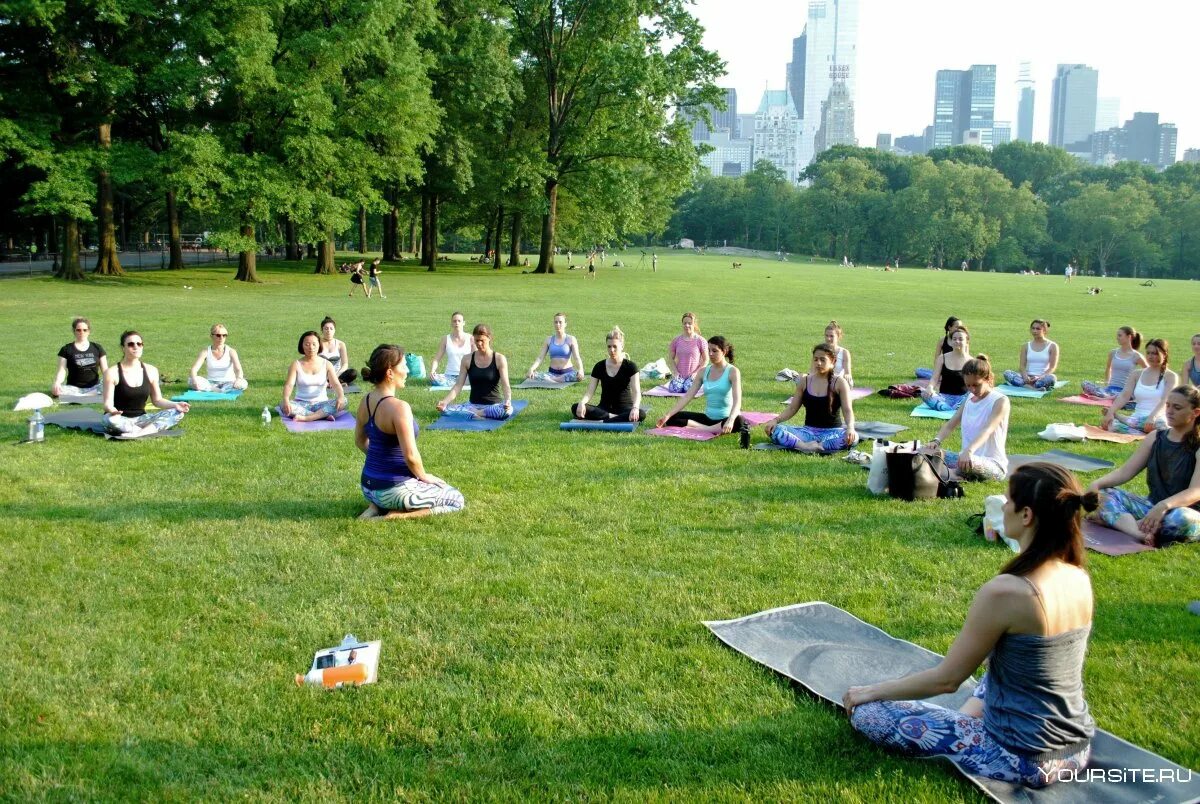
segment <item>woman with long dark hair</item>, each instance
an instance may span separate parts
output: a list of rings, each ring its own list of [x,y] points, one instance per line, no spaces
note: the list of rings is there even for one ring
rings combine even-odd
[[[802,375],[796,380],[795,391],[789,405],[784,412],[765,424],[765,431],[774,443],[796,451],[825,453],[846,449],[858,442],[858,437],[854,429],[854,415],[848,380],[845,376],[835,374],[836,356],[835,347],[826,342],[813,346],[810,372]],[[800,427],[783,424],[799,412],[802,406],[805,411],[805,425]]]
[[[1145,357],[1148,367],[1130,373],[1123,389],[1115,398],[1102,417],[1101,423],[1104,428],[1113,432],[1132,434],[1149,433],[1167,426],[1163,412],[1168,395],[1178,383],[1177,374],[1168,368],[1169,346],[1165,339],[1157,338],[1147,342]],[[1127,414],[1121,412],[1126,404],[1133,402],[1134,410]]]
[[[690,390],[657,422],[658,427],[668,426],[691,427],[720,435],[738,430],[741,448],[748,448],[750,443],[749,425],[741,415],[742,386],[739,369],[734,364],[734,346],[725,336],[716,335],[708,339],[709,366],[696,370]],[[702,388],[705,394],[705,413],[681,412]]]

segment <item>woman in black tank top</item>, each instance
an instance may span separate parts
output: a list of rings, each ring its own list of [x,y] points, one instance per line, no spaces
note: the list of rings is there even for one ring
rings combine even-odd
[[[446,414],[479,418],[505,419],[513,414],[512,397],[505,356],[492,350],[492,332],[486,324],[477,324],[472,333],[475,348],[469,357],[467,373],[459,375],[454,386],[447,395],[436,404],[437,410]],[[453,405],[454,401],[468,380],[471,386],[468,404]]]
[[[836,354],[830,345],[823,343],[813,347],[811,371],[797,380],[795,392],[786,410],[764,427],[775,444],[797,451],[826,453],[849,448],[859,440],[854,428],[854,413],[852,408],[849,385],[844,376],[834,376]],[[782,425],[797,413],[802,406],[805,410],[805,424],[801,427]]]
[[[937,356],[933,375],[928,386],[921,391],[921,396],[926,406],[934,410],[943,411],[953,411],[958,409],[965,401],[969,395],[963,377],[962,368],[971,357],[969,350],[969,333],[966,327],[960,323],[950,335],[953,350]]]
[[[144,343],[141,334],[135,331],[127,331],[121,335],[122,359],[104,373],[104,389],[103,393],[104,421],[109,432],[123,438],[137,438],[172,428],[181,421],[190,408],[187,402],[175,402],[164,398],[159,387],[159,374],[156,368],[142,361]],[[146,401],[151,401],[159,410],[154,413],[146,413]]]

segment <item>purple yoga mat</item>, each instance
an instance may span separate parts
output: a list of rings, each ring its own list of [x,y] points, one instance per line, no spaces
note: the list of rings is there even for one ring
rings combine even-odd
[[[1117,556],[1154,550],[1155,548],[1145,544],[1124,533],[1086,519],[1083,526],[1085,546],[1089,549],[1111,556]]]
[[[299,422],[284,416],[280,412],[280,417],[285,427],[291,432],[295,433],[334,430],[354,430],[356,417],[348,411],[344,411],[337,414],[336,418],[332,421],[324,419],[310,422]]]
[[[674,437],[694,441],[706,441],[717,437],[718,434],[687,427],[667,426],[669,427],[653,428],[645,431],[647,435]],[[741,415],[749,425],[756,426],[775,418],[776,414],[748,411],[744,411]]]

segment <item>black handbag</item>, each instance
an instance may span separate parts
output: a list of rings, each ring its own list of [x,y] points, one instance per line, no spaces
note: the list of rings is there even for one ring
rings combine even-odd
[[[961,484],[951,479],[951,470],[946,466],[941,451],[929,455],[920,451],[887,453],[888,475],[888,491],[890,496],[908,501],[919,499],[954,498],[965,496]]]

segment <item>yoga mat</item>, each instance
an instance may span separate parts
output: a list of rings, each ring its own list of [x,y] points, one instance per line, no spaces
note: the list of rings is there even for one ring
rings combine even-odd
[[[561,390],[568,387],[574,387],[576,383],[557,382],[538,379],[525,379],[523,382],[513,387],[520,389],[534,389]]]
[[[923,402],[914,408],[910,414],[910,417],[929,418],[948,420],[952,419],[956,411],[943,411],[932,409]]]
[[[717,638],[736,651],[794,681],[814,695],[840,708],[845,689],[891,679],[935,666],[942,657],[915,644],[895,638],[847,612],[821,601],[774,609],[736,619],[704,622]],[[964,778],[992,800],[1000,802],[1044,802],[1048,804],[1092,804],[1146,802],[1190,802],[1200,795],[1200,775],[1099,729],[1093,740],[1089,768],[1100,772],[1096,781],[1060,782],[1037,791],[1020,785],[972,776],[955,767]],[[927,700],[957,710],[975,687],[970,678],[955,692]]]
[[[1115,463],[1109,461],[1077,454],[1064,450],[1050,450],[1037,455],[1015,454],[1008,456],[1010,471],[1025,463],[1036,462],[1044,462],[1051,463],[1071,471],[1082,472],[1091,472],[1114,468]]]
[[[351,430],[355,428],[356,416],[348,411],[339,412],[333,421],[326,419],[307,422],[298,422],[283,415],[278,405],[275,409],[279,414],[281,420],[288,431],[294,433],[311,432],[333,430]]]
[[[1091,520],[1085,519],[1083,526],[1084,541],[1087,548],[1110,556],[1118,556],[1154,550],[1155,548],[1140,541],[1129,535]]]
[[[644,432],[648,435],[680,438],[685,440],[700,441],[706,441],[716,438],[719,434],[690,427],[667,426],[651,428]],[[741,414],[750,426],[756,426],[775,418],[774,414],[748,411]]]
[[[132,437],[121,435],[116,435],[106,432],[100,433],[106,440],[129,441],[141,441],[154,438],[169,438],[182,436],[184,432],[183,428],[176,427],[171,429],[160,431],[137,437]]]
[[[643,396],[666,397],[681,397],[686,396],[687,392],[674,393],[668,390],[668,384],[664,384],[654,387],[644,392]],[[704,396],[702,387],[695,396],[698,398]]]
[[[102,393],[80,395],[64,393],[57,396],[57,401],[61,404],[75,404],[79,405],[94,404],[100,404],[102,401]]]
[[[481,431],[491,431],[499,428],[514,418],[528,406],[528,400],[514,400],[512,404],[514,413],[507,419],[502,420],[488,419],[469,419],[443,415],[427,427],[428,430],[450,430],[476,432]]]
[[[856,386],[851,389],[850,396],[852,402],[869,396],[875,393],[874,389],[867,387],[862,387]],[[786,405],[791,404],[793,397],[789,397],[780,404]]]
[[[453,384],[448,385],[430,385],[428,389],[429,391],[443,393],[447,393],[453,388]],[[471,386],[467,384],[460,390],[466,391],[470,390]]]
[[[1145,434],[1112,433],[1094,425],[1082,425],[1088,440],[1102,441],[1106,442],[1115,443],[1126,444],[1138,442],[1144,438]]]
[[[184,431],[178,427],[135,438],[129,438],[108,433],[100,412],[92,409],[73,409],[58,412],[45,416],[45,424],[58,426],[67,429],[74,429],[103,436],[108,440],[133,441],[139,441],[147,438],[166,437],[178,437],[183,435]]]
[[[1036,398],[1040,399],[1049,393],[1049,389],[1044,390],[1031,388],[1013,386],[1005,383],[996,386],[995,389],[1009,397],[1026,398]],[[1054,387],[1057,389],[1066,385],[1069,381],[1061,380],[1056,382]]]
[[[875,421],[861,421],[855,423],[855,429],[861,439],[870,438],[884,440],[888,439],[902,431],[909,429],[907,426]]]
[[[235,400],[243,394],[243,390],[237,389],[225,392],[201,391],[190,389],[179,396],[172,397],[173,401],[185,401],[189,402],[198,401],[228,401]]]
[[[560,430],[590,430],[599,431],[632,432],[637,428],[638,424],[633,422],[594,421],[574,420],[560,423]]]
[[[1094,406],[1107,408],[1111,405],[1112,399],[1098,399],[1081,395],[1072,395],[1074,396],[1063,397],[1057,400],[1058,402]]]

